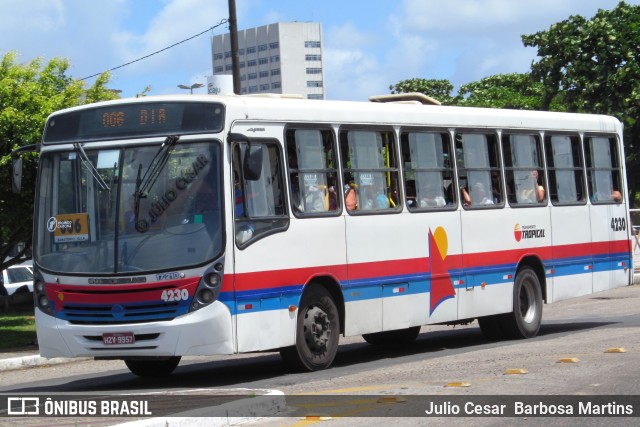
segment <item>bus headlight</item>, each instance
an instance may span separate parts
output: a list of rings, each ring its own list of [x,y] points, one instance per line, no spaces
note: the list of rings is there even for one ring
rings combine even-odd
[[[211,268],[207,269],[203,275],[196,291],[192,302],[190,311],[194,311],[204,307],[216,301],[221,291],[222,285],[222,272],[224,268],[223,260],[217,263]]]

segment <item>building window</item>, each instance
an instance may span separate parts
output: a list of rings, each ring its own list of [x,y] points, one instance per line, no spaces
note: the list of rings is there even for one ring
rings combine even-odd
[[[275,62],[279,62],[280,60],[280,56],[278,55],[274,55],[270,57],[270,61],[271,63]]]
[[[269,77],[269,71],[260,71],[259,73],[259,77],[262,78],[263,78]]]
[[[305,56],[305,60],[308,61],[321,61],[321,55],[317,54],[308,54],[306,55]]]
[[[321,42],[319,41],[305,41],[305,48],[320,48],[321,46]]]
[[[279,42],[272,42],[269,44],[269,48],[272,49],[278,49],[279,47]]]
[[[214,73],[220,73],[224,71],[224,67],[222,66],[216,66],[214,69]]]
[[[248,79],[251,80],[257,79],[257,73],[249,73],[248,75]]]
[[[248,54],[255,53],[256,51],[256,47],[247,47],[246,49],[246,53]]]
[[[243,55],[245,54],[245,50],[244,48],[240,48],[238,51],[239,55]]]
[[[214,60],[219,60],[223,59],[223,54],[221,53],[215,53],[214,56]]]
[[[281,87],[281,82],[275,82],[271,84],[271,88],[274,89],[280,89]]]
[[[306,74],[322,74],[322,68],[306,68]]]
[[[246,75],[244,74],[242,75],[241,75],[240,79],[241,81],[245,81],[246,79]]]
[[[270,73],[271,75],[272,76],[277,76],[281,74],[281,73],[280,69],[273,69],[273,71],[272,69]]]
[[[258,86],[256,85],[252,86],[250,86],[249,89],[249,93],[254,93],[258,91]]]
[[[226,58],[230,58],[231,56],[231,51],[227,51],[224,53],[224,57]]]
[[[268,64],[269,60],[269,59],[265,57],[266,58],[260,58],[258,59],[258,63],[259,65],[263,65]]]
[[[269,89],[269,84],[261,84],[260,86],[260,90],[263,91],[268,91]]]
[[[245,67],[245,62],[240,62],[239,64],[239,68],[241,68],[241,69]]]
[[[257,65],[257,61],[255,60],[248,60],[247,63],[247,67],[253,67]]]
[[[232,71],[232,66],[231,64],[227,64],[226,66],[225,64],[225,71]]]
[[[314,87],[323,87],[323,82],[321,81],[307,81],[307,87],[311,88]]]
[[[307,96],[307,100],[308,99],[322,100],[323,99],[323,95],[321,94],[308,94]]]
[[[268,50],[268,46],[267,44],[263,44],[258,46],[258,50],[259,52],[266,51]]]

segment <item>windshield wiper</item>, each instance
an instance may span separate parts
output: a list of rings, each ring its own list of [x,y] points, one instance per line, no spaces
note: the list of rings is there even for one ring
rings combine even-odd
[[[74,143],[74,148],[75,152],[80,156],[82,163],[88,171],[92,176],[102,190],[110,190],[110,186],[103,180],[98,171],[88,157],[82,146],[78,143]]]
[[[142,164],[139,165],[136,181],[136,185],[134,193],[134,216],[135,226],[138,231],[144,231],[139,229],[138,230],[139,203],[141,198],[147,198],[148,192],[153,186],[162,171],[168,160],[171,152],[173,148],[180,138],[177,134],[166,138],[152,160],[143,177],[142,174]]]

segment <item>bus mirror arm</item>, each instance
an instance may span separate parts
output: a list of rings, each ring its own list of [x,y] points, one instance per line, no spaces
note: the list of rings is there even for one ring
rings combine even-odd
[[[240,143],[246,143],[247,147],[244,153],[243,164],[243,170],[244,180],[253,181],[259,180],[262,172],[263,154],[263,145],[259,143],[253,143],[252,145],[251,139],[244,135],[239,133],[232,133],[230,132],[226,140],[231,143],[237,142]]]
[[[39,152],[40,146],[37,144],[31,144],[20,147],[16,149],[11,152],[12,160],[12,170],[11,174],[12,180],[12,189],[13,193],[21,193],[22,166],[22,158],[19,154],[26,152]]]

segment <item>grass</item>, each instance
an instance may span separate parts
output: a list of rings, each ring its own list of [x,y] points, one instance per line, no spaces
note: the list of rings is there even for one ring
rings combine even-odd
[[[13,350],[18,350],[25,347],[33,346],[36,340],[36,334],[35,321],[33,309],[29,310],[19,311],[14,312],[0,313],[0,351]]]

